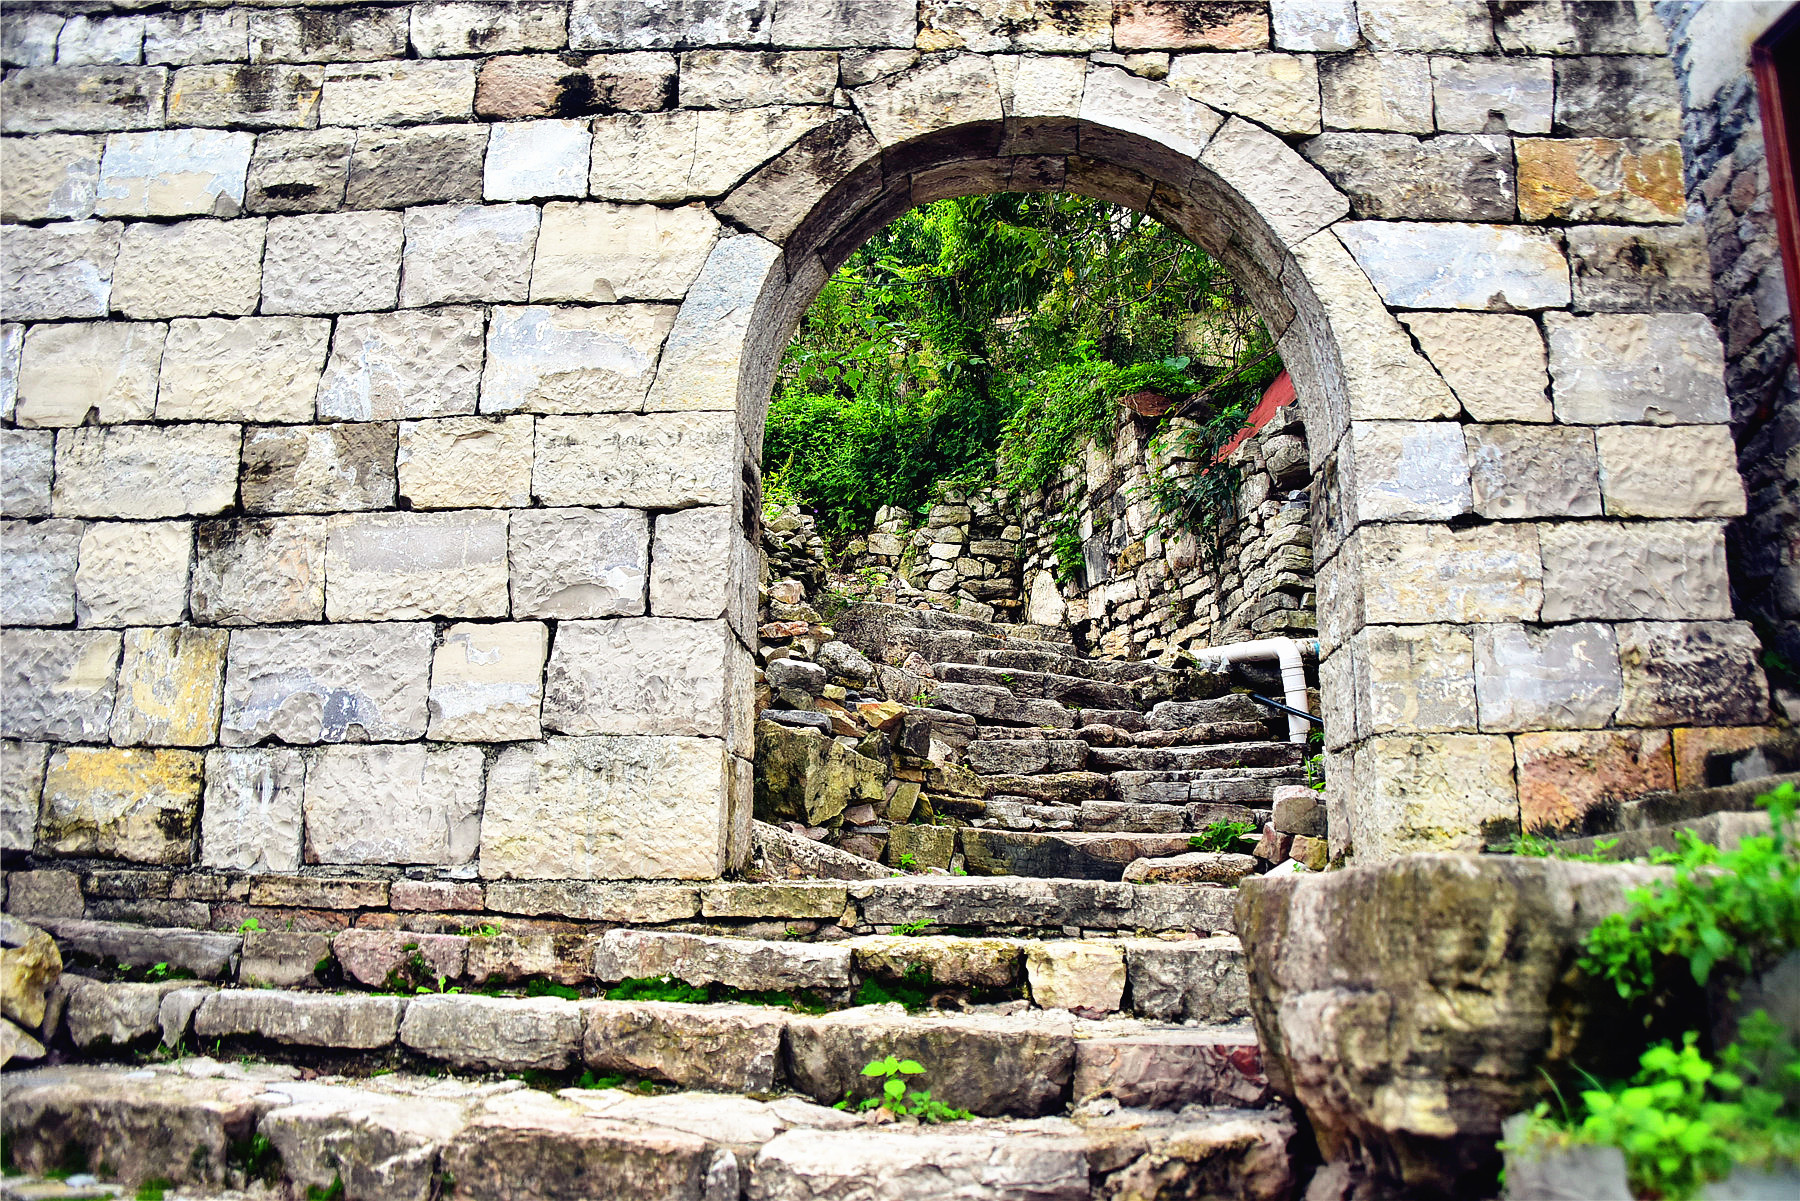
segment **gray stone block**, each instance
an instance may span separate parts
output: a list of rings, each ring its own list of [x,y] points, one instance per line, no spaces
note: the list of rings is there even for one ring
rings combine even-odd
[[[1354,215],[1363,218],[1499,221],[1511,220],[1516,210],[1511,149],[1508,139],[1491,135],[1443,135],[1423,141],[1405,134],[1329,133],[1308,141],[1301,149],[1349,197]]]
[[[655,111],[671,106],[675,102],[676,58],[668,53],[572,54],[497,56],[482,64],[475,104],[476,112],[484,118],[513,119],[544,117],[572,117],[608,111]]]
[[[305,762],[299,751],[278,748],[214,749],[206,755],[205,803],[201,815],[201,863],[208,868],[258,872],[291,872],[301,867]]]
[[[7,517],[21,518],[47,516],[51,506],[51,490],[54,456],[53,434],[49,431],[31,431],[8,428],[0,431],[0,511]]]
[[[58,436],[53,508],[58,514],[139,519],[219,513],[236,502],[240,427],[234,424],[195,424],[189,425],[92,427],[65,431]]]
[[[500,6],[490,4],[434,1],[413,7],[410,30],[412,47],[422,57],[449,57],[527,50],[556,50],[567,42],[567,10],[561,3],[517,3]]]
[[[727,684],[735,675],[748,676],[748,659],[723,621],[689,621],[649,617],[563,622],[551,653],[545,686],[543,717],[546,728],[568,734],[638,734],[726,736],[732,725],[730,706],[737,698]]]
[[[428,996],[410,1000],[400,1033],[401,1042],[413,1051],[463,1067],[494,1071],[563,1070],[580,1057],[584,1024],[582,1009],[574,1002],[552,997],[518,999],[465,996]]]
[[[735,414],[727,412],[546,416],[538,421],[533,491],[544,504],[557,505],[629,506],[647,508],[683,508],[702,504],[729,505],[736,501]]]
[[[1619,656],[1623,671],[1623,697],[1617,713],[1618,724],[1638,726],[1711,725],[1757,725],[1768,720],[1768,686],[1760,664],[1761,647],[1750,627],[1739,621],[1702,622],[1698,621],[1625,623],[1618,626]]]
[[[586,1005],[583,1060],[593,1070],[664,1080],[688,1088],[706,1088],[737,1092],[763,1093],[772,1090],[781,1073],[781,1046],[787,1015],[743,1006],[704,1006],[665,1002],[597,1002]]]
[[[168,72],[164,67],[107,66],[41,67],[19,69],[0,81],[0,128],[8,133],[77,132],[150,129],[161,125]]]
[[[393,504],[397,486],[394,461],[397,450],[397,431],[394,424],[378,422],[300,427],[267,426],[250,428],[244,439],[242,505],[248,513],[337,512],[386,508]]]
[[[249,51],[252,62],[346,62],[404,58],[408,36],[408,10],[360,7],[339,9],[254,11],[250,14]]]
[[[1323,58],[1319,67],[1323,122],[1325,129],[1394,131],[1423,134],[1433,132],[1432,82],[1427,58],[1423,55],[1360,53]]]
[[[631,509],[531,509],[512,515],[510,558],[513,615],[521,617],[580,618],[642,615],[645,611],[645,585],[649,566],[648,523],[645,513]]]
[[[1650,422],[1663,425],[1724,422],[1727,416],[1723,380],[1723,359],[1716,329],[1699,313],[1653,314],[1545,315],[1557,418],[1572,423]]]
[[[501,123],[493,125],[483,171],[482,195],[485,200],[530,200],[547,198],[580,197],[586,194],[592,138],[588,122],[580,120],[546,120]]]
[[[0,717],[0,730],[5,737],[70,742],[103,742],[109,727],[121,638],[116,631],[16,631],[7,635],[2,682],[9,701]]]
[[[261,129],[310,129],[318,125],[323,69],[315,66],[229,64],[183,67],[174,73],[169,104],[170,123],[207,127],[228,126]]]
[[[109,135],[101,163],[95,211],[101,217],[202,215],[233,218],[241,211],[254,136],[248,133],[200,129],[183,129]]]
[[[621,305],[590,308],[541,306],[496,308],[488,333],[487,358],[482,380],[482,412],[578,412],[635,411],[641,406],[656,377],[659,352],[676,319],[676,307],[660,305]]]
[[[146,19],[143,46],[143,61],[148,64],[186,65],[202,63],[244,61],[248,55],[249,17],[245,10],[226,9],[222,10],[195,10],[148,15]]]
[[[1483,731],[1511,731],[1541,729],[1592,729],[1607,726],[1621,702],[1620,649],[1612,627],[1593,623],[1577,623],[1553,627],[1496,624],[1477,626],[1475,640],[1475,686]]]
[[[1431,62],[1436,123],[1441,130],[1465,133],[1510,133],[1545,134],[1551,129],[1554,88],[1553,68],[1549,61],[1537,58],[1511,59],[1434,57]]]
[[[345,204],[352,209],[397,208],[462,201],[479,201],[482,193],[483,164],[489,139],[486,125],[433,125],[390,130],[375,130],[359,132],[350,162]]]
[[[248,170],[245,203],[247,211],[259,213],[303,213],[335,210],[342,205],[347,183],[349,162],[355,139],[354,130],[325,129],[291,133],[267,134],[260,136]]]
[[[451,416],[475,412],[483,365],[483,313],[479,308],[459,307],[426,311],[347,315],[337,320],[329,360],[318,389],[317,412],[321,419],[372,421]]]
[[[1570,298],[1567,263],[1555,240],[1543,231],[1494,225],[1354,222],[1339,225],[1338,233],[1387,304],[1398,308],[1501,309],[1531,310],[1565,306]]]
[[[359,66],[336,65],[325,68],[320,113],[322,125],[375,126],[421,124],[469,118],[472,114],[475,86],[475,64],[469,61],[398,60]]]
[[[94,214],[102,139],[80,135],[48,135],[10,140],[7,145],[9,163],[7,187],[0,194],[0,221],[18,222],[66,219],[84,220]]]
[[[520,301],[527,299],[538,232],[538,209],[528,205],[483,205],[475,204],[408,209],[404,220],[406,245],[400,303],[408,307],[448,303]]]
[[[1591,430],[1550,425],[1471,425],[1464,427],[1475,513],[1488,518],[1515,519],[1534,517],[1563,518],[1598,516],[1602,512],[1598,460]]]
[[[124,233],[115,269],[110,307],[132,318],[158,318],[189,316],[244,316],[256,311],[261,290],[266,219],[254,218],[236,221],[198,220],[169,225],[134,223]]]
[[[10,520],[0,523],[0,576],[8,599],[6,617],[9,626],[63,625],[75,619],[75,588],[77,556],[85,523],[69,520],[30,522]]]
[[[427,723],[427,686],[433,631],[425,622],[235,630],[230,641],[221,743],[228,746],[254,745],[267,739],[294,744],[356,740],[402,741],[424,737]]]
[[[331,746],[321,749],[307,766],[304,785],[305,843],[307,861],[330,864],[425,864],[448,866],[469,863],[479,842],[483,760],[479,747],[430,748],[416,745]]]
[[[158,368],[164,351],[165,325],[105,322],[32,326],[26,335],[19,364],[15,418],[23,426],[74,426],[149,419],[153,414]]]
[[[318,517],[246,519],[199,523],[196,532],[196,557],[190,599],[192,619],[203,624],[248,625],[317,621],[323,617],[325,522]]]
[[[851,947],[840,945],[714,937],[653,931],[613,930],[601,936],[594,948],[594,976],[605,983],[668,975],[697,987],[715,983],[746,990],[810,990],[829,994],[848,990],[853,984]]]
[[[194,1014],[194,1034],[201,1039],[250,1036],[284,1044],[350,1050],[372,1050],[392,1045],[398,1034],[401,1018],[410,1002],[397,997],[322,994],[251,989],[222,991],[209,996]]]
[[[507,516],[504,512],[476,510],[440,513],[359,513],[339,520],[328,533],[326,563],[326,615],[332,621],[378,621],[429,616],[480,617],[506,616],[508,610]]]
[[[1560,522],[1539,528],[1545,572],[1543,617],[1546,621],[1728,619],[1731,615],[1723,529],[1718,523],[1686,522],[1619,523]]]
[[[6,315],[15,320],[28,321],[107,316],[114,266],[123,226],[117,222],[79,221],[42,227],[6,226],[0,230],[0,283],[7,297]]]
[[[394,307],[397,296],[403,237],[400,213],[369,212],[282,217],[270,220],[263,274],[263,313],[342,313]]]

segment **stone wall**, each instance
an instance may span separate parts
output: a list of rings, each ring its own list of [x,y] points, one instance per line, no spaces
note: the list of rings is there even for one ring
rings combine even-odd
[[[1479,844],[1485,830],[1517,824],[1534,746],[1589,745],[1592,759],[1658,763],[1671,729],[1754,726],[1767,716],[1755,638],[1733,615],[1723,581],[1723,523],[1742,512],[1716,333],[1689,293],[1630,248],[1682,240],[1681,147],[1654,103],[1669,76],[1666,35],[1647,4],[1087,0],[1008,7],[894,0],[709,0],[119,8],[73,1],[0,13],[0,124],[7,167],[0,258],[4,498],[5,845],[38,854],[167,864],[396,865],[489,877],[715,876],[747,854],[757,466],[771,373],[794,322],[851,248],[905,209],[935,198],[1025,186],[1071,190],[1143,208],[1209,249],[1246,288],[1294,377],[1308,434],[1330,748],[1359,856]],[[1480,189],[1426,187],[1466,170]]]
[[[1800,719],[1800,547],[1800,375],[1795,366],[1793,325],[1772,204],[1763,128],[1749,62],[1750,43],[1791,6],[1785,2],[1731,3],[1662,0],[1657,10],[1670,27],[1672,60],[1682,92],[1682,127],[1688,202],[1704,215],[1700,229],[1711,268],[1711,289],[1695,289],[1694,303],[1708,312],[1725,341],[1731,426],[1748,495],[1748,512],[1727,529],[1728,564],[1738,610],[1755,624],[1765,644],[1791,666],[1772,675],[1777,701],[1790,721]],[[1701,255],[1697,243],[1680,248],[1684,263]]]

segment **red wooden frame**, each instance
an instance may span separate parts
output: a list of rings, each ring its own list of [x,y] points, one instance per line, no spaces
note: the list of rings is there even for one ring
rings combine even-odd
[[[1800,135],[1800,5],[1794,6],[1752,44],[1752,61],[1764,134],[1767,166],[1792,320],[1800,321],[1800,202],[1797,198],[1794,168],[1797,157],[1794,139]]]

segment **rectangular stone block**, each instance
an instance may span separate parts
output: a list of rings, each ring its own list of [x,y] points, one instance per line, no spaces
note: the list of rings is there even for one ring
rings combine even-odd
[[[249,13],[239,9],[193,10],[149,15],[146,19],[143,48],[143,61],[150,64],[185,65],[199,63],[243,61],[248,57]]]
[[[1469,461],[1461,425],[1451,422],[1357,422],[1351,423],[1349,452],[1341,458],[1342,499],[1354,522],[1442,520],[1470,511]]]
[[[1500,46],[1507,51],[1547,54],[1664,54],[1667,50],[1667,34],[1652,5],[1639,0],[1590,10],[1568,0],[1555,0],[1549,3],[1504,7],[1495,11],[1495,33]]]
[[[75,15],[65,22],[57,37],[57,62],[64,65],[135,64],[141,62],[144,28],[144,17],[137,15],[111,17]]]
[[[470,882],[411,880],[401,879],[394,881],[391,888],[390,905],[395,910],[446,912],[480,910],[485,906],[483,885]]]
[[[1283,134],[1310,134],[1320,132],[1320,100],[1318,74],[1313,59],[1287,54],[1234,52],[1177,56],[1169,66],[1168,84],[1213,109],[1236,114]]]
[[[532,302],[568,301],[606,303],[622,300],[681,299],[696,278],[719,232],[719,221],[702,205],[668,209],[645,205],[546,203],[531,282]]]
[[[435,304],[492,301],[522,301],[527,298],[538,231],[538,209],[527,205],[474,205],[449,205],[408,210],[404,217],[406,249],[399,303],[409,307]]]
[[[71,520],[54,519],[36,522],[10,520],[0,523],[0,587],[6,599],[5,620],[8,626],[57,625],[72,623],[75,618],[75,584],[79,548],[85,523]]]
[[[1120,50],[1199,49],[1243,50],[1267,48],[1269,29],[1266,5],[1225,0],[1197,6],[1182,0],[1115,0],[1113,7],[1113,43]]]
[[[0,647],[0,687],[8,701],[0,710],[0,736],[20,739],[71,742],[105,742],[113,706],[121,637],[117,631],[11,630]]]
[[[1594,138],[1524,139],[1515,142],[1520,218],[1527,221],[1559,220],[1570,221],[1681,222],[1686,208],[1679,141]]]
[[[28,852],[33,849],[40,808],[42,789],[49,749],[47,744],[0,740],[0,850]],[[9,873],[8,908],[13,914],[40,912],[36,906],[21,903],[24,899],[19,884],[21,873]],[[77,916],[82,910],[78,899],[75,907]],[[75,893],[79,899],[79,885]]]
[[[1556,59],[1555,132],[1560,136],[1584,136],[1679,139],[1683,134],[1680,96],[1672,60],[1665,56],[1586,55]]]
[[[618,48],[635,49],[666,48],[683,43],[732,46],[768,44],[769,5],[763,0],[725,4],[686,1],[674,9],[642,0],[574,0],[569,13],[569,44],[572,49]]]
[[[188,628],[130,629],[124,634],[123,654],[111,724],[111,739],[115,745],[141,745],[203,747],[215,743],[219,729],[227,639],[226,631]]]
[[[280,217],[270,220],[263,272],[263,313],[343,313],[395,307],[403,243],[402,219],[399,213],[368,212]]]
[[[38,849],[46,854],[120,859],[154,865],[182,865],[192,862],[201,791],[202,756],[189,750],[75,748],[58,749],[48,761],[38,833]]]
[[[1698,621],[1625,623],[1618,626],[1619,655],[1623,676],[1623,699],[1616,714],[1619,725],[1640,726],[1713,725],[1753,725],[1767,721],[1769,689],[1760,663],[1761,645],[1748,624],[1736,621],[1702,622]]]
[[[1561,518],[1599,516],[1601,512],[1599,464],[1591,430],[1554,425],[1470,425],[1463,428],[1468,445],[1474,511],[1484,517],[1507,520],[1535,517]]]
[[[254,218],[232,221],[204,219],[169,225],[134,223],[125,231],[115,269],[111,303],[113,309],[135,318],[250,314],[256,310],[261,289],[266,219]]]
[[[678,508],[707,504],[730,505],[736,501],[736,421],[733,413],[696,412],[545,417],[538,420],[533,492],[544,504]]]
[[[583,618],[642,615],[645,611],[645,592],[649,561],[647,514],[635,509],[535,509],[522,510],[511,517],[509,558],[513,615],[518,617]]]
[[[539,49],[555,50],[566,44],[567,8],[559,3],[516,3],[500,5],[451,1],[417,4],[411,12],[411,42],[419,56],[433,58]]]
[[[1746,512],[1744,488],[1737,466],[1735,445],[1728,427],[1721,425],[1663,427],[1649,426],[1604,426],[1595,430],[1600,466],[1600,484],[1609,517],[1735,517]]]
[[[1468,133],[1497,132],[1543,134],[1551,132],[1554,86],[1551,62],[1535,58],[1513,59],[1433,57],[1431,67],[1436,124],[1440,130]]]
[[[1593,622],[1550,627],[1498,624],[1478,626],[1475,633],[1475,684],[1482,729],[1489,732],[1540,729],[1595,729],[1609,724],[1620,703],[1621,684],[1619,650],[1612,627]]]
[[[290,61],[350,62],[402,58],[406,55],[408,32],[408,12],[404,9],[370,7],[252,11],[250,21],[250,57],[253,62]]]
[[[497,912],[531,916],[555,915],[566,920],[612,922],[630,925],[659,924],[696,918],[700,913],[700,889],[686,885],[624,881],[560,881],[496,883],[485,886],[487,907]],[[591,960],[581,965],[584,975],[591,973]]]
[[[1662,425],[1723,423],[1727,419],[1722,352],[1714,326],[1699,313],[1545,315],[1557,419],[1572,423],[1649,422]]]
[[[58,35],[66,19],[64,13],[11,8],[0,22],[0,61],[9,66],[44,66],[54,62]]]
[[[585,195],[592,139],[587,120],[544,120],[503,123],[493,126],[483,170],[482,197],[487,200],[530,200],[548,198],[575,198]]]
[[[63,431],[57,439],[53,509],[60,515],[136,518],[143,519],[222,512],[236,502],[240,427],[232,424],[191,424],[178,426],[136,426],[92,427]]]
[[[7,142],[8,176],[0,192],[0,219],[8,223],[65,219],[84,220],[94,214],[102,139],[80,135],[47,135],[38,137],[12,139]]]
[[[1436,731],[1475,731],[1478,722],[1474,667],[1474,644],[1468,628],[1428,624],[1424,626],[1369,626],[1353,639],[1350,649],[1354,658],[1354,685],[1367,718],[1367,734],[1414,733]]]
[[[383,623],[379,624],[232,630],[229,648],[221,742],[228,746],[247,746],[270,740],[294,744],[372,740],[406,740],[424,737],[427,725],[427,686],[434,631],[428,623]]]
[[[317,416],[327,420],[372,421],[448,416],[475,412],[483,365],[483,314],[479,308],[459,307],[427,311],[347,315],[337,320],[328,362],[317,395]]]
[[[720,50],[698,50],[680,55],[680,89],[683,106],[694,108],[734,109],[787,104],[828,105],[838,84],[837,54],[827,51],[749,52]]]
[[[554,739],[511,746],[502,751],[489,774],[482,824],[480,862],[483,878],[714,879],[725,870],[729,812],[727,752],[722,740],[702,738],[622,736]]]
[[[727,685],[736,670],[748,674],[747,665],[735,662],[742,650],[723,621],[690,621],[656,618],[622,618],[613,620],[563,622],[549,660],[543,712],[546,728],[565,734],[671,734],[726,737],[733,714],[727,711],[736,699]]]
[[[475,86],[475,63],[467,61],[405,60],[361,66],[330,66],[325,70],[320,122],[329,125],[371,126],[416,124],[467,118],[472,115]]]
[[[676,58],[668,53],[570,54],[493,57],[481,67],[475,103],[477,114],[485,118],[508,120],[541,117],[574,117],[596,112],[653,111],[672,106],[675,102]]]
[[[495,308],[488,333],[486,367],[481,380],[481,411],[541,413],[635,411],[640,408],[656,377],[657,359],[676,319],[677,308],[664,305],[621,305],[596,308],[538,306]]]
[[[1674,788],[1675,780],[1668,731],[1603,731],[1587,732],[1551,732],[1522,734],[1514,740],[1518,766],[1522,830],[1531,834],[1585,833],[1584,824],[1589,815],[1604,816],[1607,803],[1627,801],[1649,790]]]
[[[359,132],[351,159],[345,205],[355,209],[394,208],[479,200],[489,130],[485,125],[454,124]]]
[[[1545,572],[1543,617],[1545,621],[1727,619],[1732,615],[1722,525],[1708,522],[1559,522],[1538,527]]]
[[[707,506],[657,516],[650,583],[650,610],[655,616],[710,619],[726,615],[733,598],[731,571],[734,542],[739,537],[733,512],[723,506]]]
[[[201,818],[201,863],[209,868],[254,872],[296,871],[301,864],[305,762],[300,751],[275,748],[215,749],[206,754],[204,799]]]
[[[156,395],[156,377],[163,354],[167,325],[112,322],[35,325],[26,332],[19,365],[14,419],[23,426],[72,426],[146,420],[153,414]]]
[[[1570,296],[1567,262],[1555,241],[1547,232],[1500,225],[1438,224],[1395,222],[1346,222],[1335,229],[1386,303],[1394,307],[1487,310],[1532,310],[1567,306]]]
[[[1398,133],[1333,133],[1324,134],[1302,145],[1303,153],[1349,197],[1353,214],[1361,218],[1500,221],[1511,219],[1516,208],[1510,139],[1495,135],[1442,135],[1426,140]]]
[[[54,460],[54,435],[49,431],[30,431],[8,428],[0,430],[0,513],[15,518],[48,516],[51,506],[51,488]]]
[[[170,121],[193,126],[268,129],[310,129],[317,126],[324,73],[323,67],[233,63],[229,64],[184,67],[174,72],[168,103]]]
[[[430,722],[427,736],[438,740],[474,742],[522,741],[541,737],[540,714],[544,688],[544,666],[548,643],[548,628],[540,621],[497,624],[460,624],[449,627],[434,654],[429,700]]]
[[[241,212],[247,171],[255,139],[253,134],[219,130],[183,129],[119,134],[108,136],[98,184],[96,211],[102,218],[200,215],[231,218]]]
[[[315,621],[323,619],[324,591],[325,521],[316,516],[266,519],[238,519],[199,523],[196,530],[196,554],[189,603],[192,620],[201,624],[254,625]]]
[[[1426,624],[1447,621],[1459,623],[1536,620],[1542,603],[1542,570],[1535,527],[1496,525],[1458,531],[1441,526],[1385,524],[1365,527],[1357,534],[1362,564],[1365,620],[1370,624]]]
[[[530,505],[533,444],[533,420],[530,416],[498,417],[484,416],[401,422],[397,460],[400,496],[415,510],[467,507],[524,507]]]
[[[905,4],[872,6],[858,4],[851,0],[786,0],[775,8],[771,30],[773,44],[780,46],[832,47],[858,47],[867,46],[912,47],[917,30],[915,9]]]
[[[106,317],[122,226],[116,222],[78,221],[40,227],[0,226],[0,289],[6,297],[5,315],[16,321]]]
[[[1325,129],[1380,130],[1413,133],[1433,132],[1432,81],[1427,57],[1420,55],[1359,53],[1322,58],[1319,67],[1323,123]]]
[[[329,621],[376,621],[433,616],[466,617],[506,616],[508,610],[507,514],[480,510],[443,513],[355,514],[338,519],[328,533],[326,564],[326,608]]]
[[[355,132],[338,128],[294,133],[260,135],[248,172],[245,203],[248,211],[263,213],[298,213],[336,210],[343,202]]]
[[[306,771],[304,793],[307,862],[452,865],[470,862],[479,841],[483,758],[480,749],[472,747],[432,748],[416,745],[331,746],[321,749]]]
[[[213,319],[180,319],[173,321],[161,364],[161,382],[157,400],[157,417],[168,420],[209,420],[305,422],[311,420],[330,333],[329,321],[303,317],[252,317],[239,320]]]
[[[256,989],[226,990],[211,993],[194,1014],[194,1034],[201,1039],[248,1035],[278,1043],[348,1050],[370,1050],[393,1045],[407,1001],[400,997],[340,995]]]
[[[251,427],[245,439],[243,451],[243,507],[249,513],[333,512],[379,509],[393,506],[396,490],[395,459],[398,433],[394,424],[378,422],[301,427]]]
[[[1352,838],[1358,861],[1380,861],[1411,852],[1455,850],[1477,852],[1489,841],[1503,838],[1517,829],[1519,810],[1515,784],[1512,740],[1504,736],[1461,734],[1386,736],[1370,739],[1357,751],[1352,781],[1357,795],[1351,800]]]
[[[14,413],[20,357],[25,329],[23,325],[16,323],[0,323],[0,419],[11,420]]]
[[[65,130],[79,132],[150,129],[161,126],[168,72],[162,67],[110,66],[43,66],[14,71],[0,82],[0,130],[9,133],[39,133]]]
[[[602,116],[595,119],[591,161],[585,171],[589,194],[610,200],[667,203],[726,194],[744,177],[832,118],[834,110],[816,106],[796,107],[780,106],[737,111],[683,110]]]
[[[1712,304],[1712,275],[1703,232],[1700,226],[1650,227],[1645,226],[1571,226],[1566,232],[1573,282],[1574,308],[1581,312],[1703,311]]]

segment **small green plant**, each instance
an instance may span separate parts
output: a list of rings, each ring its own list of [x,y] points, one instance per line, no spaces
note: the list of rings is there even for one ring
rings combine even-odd
[[[250,917],[245,919],[238,925],[237,932],[242,933],[263,932],[263,928],[256,917]]]
[[[591,1069],[585,1069],[575,1083],[575,1087],[588,1090],[598,1090],[622,1087],[626,1084],[626,1078],[619,1075],[607,1075],[597,1074]]]
[[[1236,820],[1221,820],[1209,824],[1198,833],[1189,837],[1188,844],[1191,850],[1211,852],[1242,851],[1244,836],[1256,833],[1256,827],[1253,822]]]
[[[915,852],[902,852],[898,857],[898,866],[904,869],[914,869],[917,865],[917,858]]]
[[[151,1178],[140,1183],[134,1195],[134,1201],[163,1201],[168,1190],[173,1187],[173,1182],[163,1178]]]
[[[227,1163],[249,1181],[258,1181],[272,1186],[282,1178],[282,1162],[280,1152],[266,1135],[256,1133],[244,1138],[231,1140],[227,1148]]]
[[[343,1201],[345,1194],[345,1187],[340,1175],[334,1174],[334,1178],[329,1186],[322,1188],[316,1185],[309,1185],[307,1189],[307,1201]]]
[[[465,926],[460,928],[459,933],[466,937],[480,937],[487,938],[499,936],[502,932],[498,926],[491,923],[484,923],[477,926]]]
[[[899,1116],[911,1116],[927,1124],[970,1119],[973,1115],[968,1111],[954,1108],[932,1099],[929,1090],[913,1090],[908,1088],[905,1077],[923,1075],[925,1068],[916,1061],[889,1056],[871,1062],[862,1069],[861,1075],[881,1080],[881,1095],[853,1102],[848,1093],[835,1107],[842,1110],[854,1109],[864,1111],[878,1108],[885,1109]]]
[[[1324,754],[1320,753],[1307,756],[1304,762],[1306,786],[1315,791],[1323,792],[1326,787]]]
[[[145,970],[145,981],[155,983],[170,977],[170,965],[166,962],[157,962]]]
[[[893,933],[897,935],[912,936],[922,934],[933,923],[928,919],[919,919],[897,925],[893,929]]]
[[[579,1000],[581,995],[577,989],[539,977],[535,977],[525,982],[524,995],[528,997],[553,997],[568,1000]]]
[[[1594,852],[1588,853],[1578,853],[1565,849],[1557,841],[1531,834],[1521,834],[1510,841],[1502,849],[1502,853],[1531,858],[1557,858],[1572,861],[1598,863],[1616,862],[1616,858],[1607,853],[1618,845],[1618,839],[1596,839]]]
[[[710,999],[707,989],[689,985],[670,976],[626,979],[608,989],[604,995],[610,1000],[644,1000],[704,1003]]]

